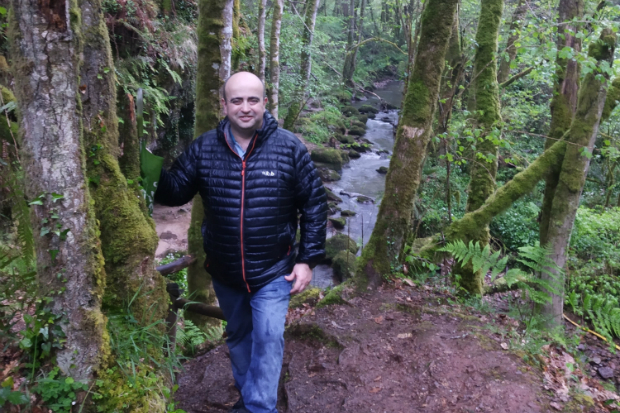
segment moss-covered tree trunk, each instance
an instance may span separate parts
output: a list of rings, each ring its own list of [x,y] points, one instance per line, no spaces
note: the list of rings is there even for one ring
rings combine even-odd
[[[382,276],[390,273],[390,265],[402,258],[402,251],[410,233],[411,211],[420,182],[426,149],[432,135],[432,124],[437,103],[442,75],[445,65],[445,57],[454,21],[458,0],[429,0],[421,19],[421,32],[417,58],[409,81],[408,90],[403,103],[402,116],[398,126],[394,150],[386,178],[385,194],[381,203],[376,224],[368,244],[364,249],[356,275],[357,282],[361,287],[380,284]]]
[[[95,214],[87,184],[80,117],[79,90],[81,31],[80,12],[71,1],[54,4],[25,0],[12,0],[11,34],[15,89],[20,114],[20,124],[23,141],[22,163],[26,181],[26,194],[31,201],[36,201],[31,208],[31,220],[34,234],[40,296],[51,298],[49,309],[61,318],[58,322],[66,337],[66,341],[56,354],[56,362],[64,374],[83,381],[90,380],[108,352],[104,317],[101,312],[102,295],[105,285],[105,274]]]
[[[233,20],[233,0],[200,0],[199,5],[199,13],[197,30],[198,38],[198,56],[196,86],[195,123],[195,136],[199,137],[203,133],[216,127],[221,117],[220,96],[220,91],[224,81],[230,76],[231,66],[231,43]],[[193,202],[190,227],[188,233],[188,252],[198,258],[188,269],[188,294],[192,300],[210,304],[214,302],[215,296],[211,284],[211,276],[205,271],[204,264],[206,258],[201,230],[204,214],[203,202],[200,196],[195,196]],[[186,317],[200,327],[205,327],[214,321],[210,318],[189,312]]]
[[[498,74],[498,83],[501,84],[505,82],[509,79],[511,65],[515,58],[517,53],[517,48],[515,44],[520,40],[520,32],[527,9],[526,0],[519,0],[516,8],[513,14],[511,23],[509,29],[510,35],[507,41],[506,48],[506,57],[500,57],[500,60]]]
[[[280,55],[280,36],[283,10],[284,6],[284,0],[274,0],[272,15],[272,23],[270,43],[270,68],[269,72],[270,76],[269,97],[269,104],[270,110],[275,119],[278,119],[280,69],[279,57]]]
[[[299,79],[294,96],[288,110],[283,127],[286,129],[291,129],[305,105],[305,98],[311,72],[311,51],[314,33],[316,18],[320,0],[308,0],[305,9],[305,18],[302,39],[301,62]]]
[[[267,8],[266,6],[267,0],[259,0],[258,21],[257,35],[258,37],[258,72],[257,74],[263,83],[265,82],[266,60],[267,55],[266,51],[265,42],[265,34],[266,14]]]
[[[107,276],[107,286],[104,303],[112,306],[125,305],[132,300],[134,315],[148,323],[164,318],[168,299],[165,289],[165,280],[155,270],[155,252],[158,242],[155,225],[141,205],[141,199],[136,196],[136,188],[129,187],[126,176],[121,172],[118,160],[120,154],[114,68],[108,32],[103,15],[100,0],[82,0],[80,4],[82,26],[81,31],[83,43],[83,62],[80,72],[83,132],[85,145],[87,149],[87,172],[96,212],[100,225],[100,232]],[[132,185],[138,185],[136,180]]]
[[[473,93],[471,102],[476,113],[475,126],[483,131],[477,141],[471,168],[471,177],[468,189],[466,212],[477,210],[495,190],[495,179],[497,171],[498,143],[497,129],[501,120],[496,58],[498,46],[498,39],[503,7],[503,0],[482,0],[476,38],[477,47],[475,56],[473,73],[474,79]],[[455,267],[455,272],[461,274],[461,284],[464,289],[473,294],[483,294],[483,288],[482,282],[484,275],[479,272],[474,273],[471,266]],[[489,242],[490,236],[488,228],[476,238],[469,239],[485,245]]]
[[[568,142],[552,204],[547,239],[548,245],[552,252],[551,256],[557,267],[563,269],[566,263],[570,238],[579,202],[589,167],[590,160],[606,100],[608,74],[602,71],[598,73],[588,73],[581,84],[575,115],[569,131],[566,138]],[[552,302],[543,306],[542,313],[549,325],[560,325],[562,320],[564,291],[564,275],[555,274],[555,278],[543,273],[543,278],[551,282],[556,281],[558,294],[552,294]],[[598,42],[590,46],[589,56],[595,58],[599,63],[598,67],[604,62],[612,65],[616,38],[616,34],[609,29],[604,29]]]
[[[578,28],[575,24],[566,24],[574,19],[583,18],[584,10],[584,0],[561,0],[558,7],[560,25],[558,27],[556,67],[555,74],[554,94],[551,103],[551,123],[548,138],[544,145],[546,150],[563,136],[569,129],[576,110],[580,76],[580,63],[574,59],[562,58],[560,52],[566,47],[572,48],[576,54],[581,51],[581,39],[575,36]],[[545,246],[548,242],[548,233],[551,216],[551,210],[555,192],[558,183],[561,166],[561,162],[552,166],[546,179],[540,223],[540,244]]]

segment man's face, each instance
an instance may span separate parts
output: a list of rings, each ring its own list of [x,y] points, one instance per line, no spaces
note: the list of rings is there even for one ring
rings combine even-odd
[[[253,74],[245,72],[241,72],[232,76],[228,81],[226,85],[226,101],[222,100],[225,115],[227,115],[234,131],[252,133],[256,130],[261,128],[267,99],[264,95],[263,85],[259,79]]]

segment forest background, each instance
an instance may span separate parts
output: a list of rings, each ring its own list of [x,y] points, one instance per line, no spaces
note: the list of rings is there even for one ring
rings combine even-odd
[[[386,1],[368,0],[299,2],[99,0],[42,3],[17,1],[0,5],[2,24],[0,75],[3,119],[0,123],[1,159],[0,329],[6,367],[1,370],[0,404],[12,408],[45,406],[55,411],[74,411],[72,406],[101,411],[173,411],[174,376],[183,358],[204,342],[221,337],[221,322],[188,314],[173,346],[164,332],[168,300],[164,279],[155,271],[154,250],[157,242],[139,162],[140,145],[146,145],[169,166],[197,134],[214,127],[221,116],[217,95],[226,73],[247,69],[265,78],[271,111],[308,143],[319,146],[312,154],[315,161],[339,165],[369,146],[362,139],[366,121],[380,109],[402,109],[377,226],[355,268],[346,252],[345,284],[328,292],[326,304],[349,284],[361,291],[404,277],[422,285],[442,277],[454,295],[478,297],[485,293],[518,288],[533,303],[526,328],[546,335],[561,323],[564,307],[611,342],[620,334],[620,184],[618,54],[615,50],[620,8],[614,1]],[[189,231],[189,252],[199,257],[187,272],[172,276],[196,302],[213,303],[208,276],[200,267],[201,244],[195,223]],[[351,102],[369,97],[382,82],[396,80],[405,83],[403,107],[351,107]],[[201,221],[199,200],[194,201],[192,222]],[[57,170],[70,170],[72,177],[58,176]]]

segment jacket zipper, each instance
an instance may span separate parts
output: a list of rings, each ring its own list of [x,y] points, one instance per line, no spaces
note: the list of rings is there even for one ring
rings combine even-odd
[[[243,279],[246,285],[248,292],[251,292],[249,285],[246,280],[245,267],[244,248],[243,227],[244,209],[245,187],[245,179],[246,161],[249,156],[253,150],[256,142],[258,133],[254,136],[253,144],[249,152],[245,153],[245,159],[243,158],[235,151],[233,149],[228,142],[228,138],[225,132],[225,139],[227,144],[233,153],[239,157],[242,161],[242,169],[241,173],[242,177],[241,209],[240,218],[240,235],[241,247],[242,269],[242,273]]]

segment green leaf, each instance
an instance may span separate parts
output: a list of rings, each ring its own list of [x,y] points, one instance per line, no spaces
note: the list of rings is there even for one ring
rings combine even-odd
[[[55,249],[51,249],[53,250],[48,250],[50,254],[52,262],[53,261],[55,261],[57,254],[58,256],[59,250]]]
[[[7,9],[4,7],[0,7],[0,14],[1,16],[5,16],[7,13]]]
[[[72,384],[74,383],[74,379],[72,377],[68,377],[65,379],[65,383],[68,384]]]
[[[64,199],[64,195],[55,193],[52,193],[52,200],[54,203],[58,200]]]

